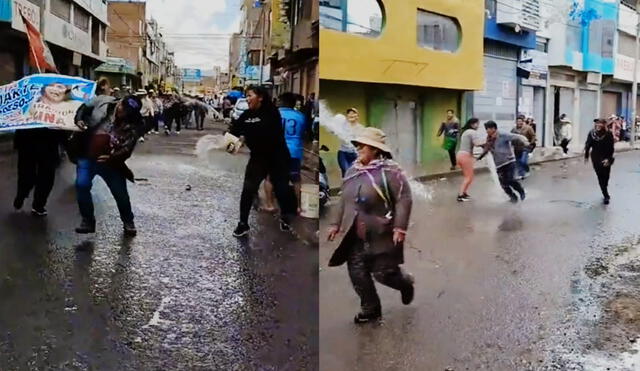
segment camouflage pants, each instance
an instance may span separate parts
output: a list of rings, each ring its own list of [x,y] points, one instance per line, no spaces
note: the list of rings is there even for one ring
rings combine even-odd
[[[374,283],[374,279],[382,284],[395,289],[400,290],[412,284],[410,277],[399,266],[378,268],[375,263],[376,256],[366,252],[364,248],[364,242],[357,238],[353,238],[352,247],[347,260],[348,271],[353,286],[361,301],[362,314],[369,314],[380,313],[381,309],[380,300]]]

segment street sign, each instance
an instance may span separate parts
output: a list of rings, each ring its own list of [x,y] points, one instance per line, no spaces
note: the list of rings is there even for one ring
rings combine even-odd
[[[182,69],[182,80],[185,82],[201,82],[202,78],[202,74],[200,69]]]

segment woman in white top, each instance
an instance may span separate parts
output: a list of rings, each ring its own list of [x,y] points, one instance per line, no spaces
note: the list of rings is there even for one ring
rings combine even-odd
[[[360,131],[364,128],[359,122],[359,114],[356,108],[349,108],[346,112],[347,126],[345,130],[347,138],[343,138],[338,154],[338,162],[342,172],[343,177],[348,169],[352,166],[358,155],[355,146],[350,142],[353,140],[359,135]]]
[[[467,192],[474,178],[474,167],[475,159],[473,155],[474,147],[482,144],[478,136],[477,130],[479,126],[479,120],[476,118],[470,118],[462,129],[462,134],[460,138],[460,145],[456,157],[457,164],[461,167],[464,179],[462,183],[457,197],[457,201],[462,202],[469,201],[470,197]]]

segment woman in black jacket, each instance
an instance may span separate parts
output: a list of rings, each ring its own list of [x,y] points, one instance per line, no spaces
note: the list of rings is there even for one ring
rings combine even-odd
[[[608,190],[608,184],[610,175],[611,167],[614,161],[614,139],[612,133],[606,129],[606,121],[603,119],[595,119],[594,129],[588,135],[585,145],[585,164],[590,156],[594,167],[604,199],[604,205],[609,204],[610,198]]]
[[[248,219],[253,200],[257,194],[261,182],[268,176],[274,187],[275,192],[281,211],[280,229],[288,232],[291,215],[295,215],[297,207],[297,199],[293,190],[289,183],[290,154],[286,143],[280,114],[278,110],[273,104],[268,92],[263,87],[250,87],[247,92],[247,98],[249,107],[232,125],[230,133],[240,138],[250,150],[250,158],[246,168],[245,176],[240,205],[240,221],[233,234],[236,238],[246,235],[249,231]]]

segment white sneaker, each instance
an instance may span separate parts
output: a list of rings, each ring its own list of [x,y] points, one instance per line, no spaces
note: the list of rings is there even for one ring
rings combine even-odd
[[[140,137],[139,140],[140,143],[144,143],[145,141],[144,137]]]
[[[174,132],[178,135],[180,134],[180,131],[178,131]]]

